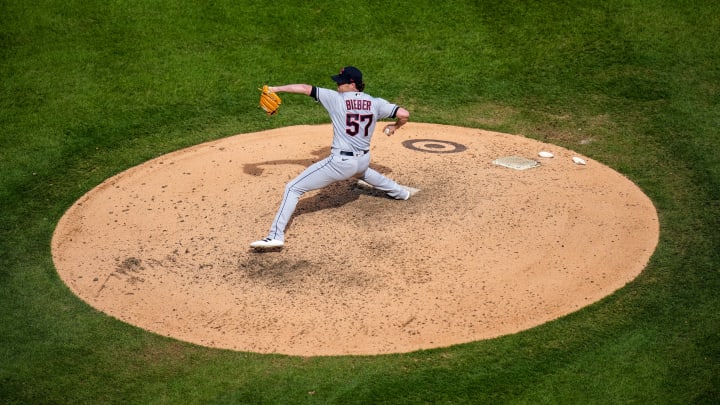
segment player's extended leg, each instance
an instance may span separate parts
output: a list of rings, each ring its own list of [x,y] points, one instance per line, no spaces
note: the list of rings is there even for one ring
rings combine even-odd
[[[251,243],[251,247],[260,249],[280,247],[284,245],[284,233],[290,219],[296,208],[299,198],[306,192],[324,187],[337,181],[346,179],[354,175],[357,169],[357,163],[354,159],[344,160],[335,155],[331,155],[307,168],[298,176],[286,185],[283,197],[267,238]]]
[[[376,189],[383,191],[389,196],[396,199],[407,200],[411,195],[411,191],[373,169],[368,167],[361,178],[363,180],[372,186]]]

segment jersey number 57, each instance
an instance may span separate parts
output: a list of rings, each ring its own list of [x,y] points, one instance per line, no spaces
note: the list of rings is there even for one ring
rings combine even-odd
[[[361,130],[364,131],[364,136],[369,136],[369,129],[373,120],[373,114],[365,114],[365,115],[354,113],[348,113],[346,116],[346,133],[350,136],[356,136]]]

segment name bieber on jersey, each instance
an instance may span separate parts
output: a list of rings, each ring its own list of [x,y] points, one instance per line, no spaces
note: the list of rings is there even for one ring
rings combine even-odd
[[[369,100],[355,100],[351,99],[349,100],[345,100],[346,104],[346,108],[349,110],[371,110],[372,108],[372,102]]]

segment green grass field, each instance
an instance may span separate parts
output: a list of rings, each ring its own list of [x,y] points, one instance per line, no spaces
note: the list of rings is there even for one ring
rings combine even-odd
[[[446,1],[333,3],[150,0],[0,1],[0,403],[411,403],[720,403],[720,75],[720,2],[675,0],[545,1]],[[304,358],[215,350],[160,337],[105,316],[75,297],[58,277],[51,260],[50,241],[56,222],[73,202],[108,177],[151,158],[201,142],[274,127],[328,122],[325,112],[308,98],[294,97],[275,118],[267,119],[257,107],[258,86],[299,82],[332,87],[329,76],[348,63],[363,69],[370,93],[400,103],[412,112],[412,120],[474,127],[523,135],[570,148],[613,167],[639,185],[656,205],[661,223],[660,243],[646,270],[629,285],[598,303],[540,327],[514,335],[442,349],[388,356]]]

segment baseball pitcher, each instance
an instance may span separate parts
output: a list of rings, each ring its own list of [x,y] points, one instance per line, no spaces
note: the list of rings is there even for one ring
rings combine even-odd
[[[361,71],[354,66],[347,66],[331,78],[338,85],[336,90],[301,84],[292,84],[280,86],[263,86],[259,105],[270,115],[277,113],[282,100],[276,93],[291,93],[308,95],[318,102],[328,111],[333,126],[333,136],[330,155],[308,167],[298,176],[286,185],[282,201],[266,238],[250,243],[251,247],[258,250],[280,248],[284,245],[284,232],[288,222],[296,208],[299,198],[305,193],[357,175],[365,182],[395,199],[406,200],[419,190],[413,188],[402,186],[369,167],[370,159],[370,143],[377,121],[388,118],[394,118],[396,122],[385,125],[384,134],[391,135],[408,121],[409,113],[406,109],[380,98],[374,97],[364,92],[364,84]]]

